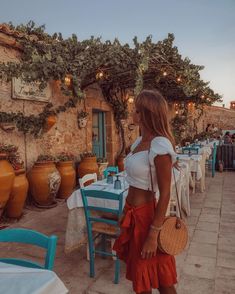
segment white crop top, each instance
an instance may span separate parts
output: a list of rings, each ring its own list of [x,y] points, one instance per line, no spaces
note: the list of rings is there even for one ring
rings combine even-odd
[[[150,171],[150,164],[151,166],[152,175],[153,181],[153,188],[155,192],[159,192],[158,187],[156,175],[156,170],[154,167],[154,159],[157,155],[161,155],[170,154],[172,159],[173,164],[176,160],[176,155],[174,151],[173,147],[170,141],[165,137],[156,137],[151,141],[150,150],[146,150],[137,152],[133,154],[133,151],[141,141],[142,137],[138,137],[131,147],[131,152],[127,156],[125,160],[125,168],[127,176],[126,179],[130,186],[131,186],[145,190],[152,190],[151,184]]]

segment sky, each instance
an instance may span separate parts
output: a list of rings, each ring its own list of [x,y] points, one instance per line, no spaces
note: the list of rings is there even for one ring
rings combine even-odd
[[[206,81],[210,81],[210,87],[216,92],[223,96],[223,102],[228,108],[230,100],[235,100],[235,21],[235,0],[36,0],[0,0],[0,23],[11,21],[15,25],[33,20],[38,25],[45,24],[47,33],[61,32],[65,38],[75,33],[80,41],[91,36],[100,37],[104,40],[117,38],[123,43],[132,44],[133,37],[137,36],[142,42],[148,35],[152,35],[153,41],[163,40],[170,32],[175,34],[175,43],[183,57],[188,56],[194,64],[204,65],[205,69],[201,73],[201,77]]]

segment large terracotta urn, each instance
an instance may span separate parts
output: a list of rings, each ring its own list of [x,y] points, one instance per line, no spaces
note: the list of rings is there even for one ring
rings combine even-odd
[[[15,177],[14,181],[8,202],[6,207],[7,215],[12,218],[17,218],[21,217],[23,210],[24,204],[27,197],[28,190],[29,184],[25,174],[25,170],[24,169],[20,169],[15,171]]]
[[[96,156],[87,156],[82,159],[78,166],[78,172],[79,178],[82,178],[84,175],[94,173],[98,174],[98,166]]]
[[[58,193],[58,197],[61,198],[65,199],[69,197],[72,193],[76,183],[76,172],[73,165],[73,161],[62,161],[57,163],[57,168],[60,174],[61,178],[61,182],[60,187]]]
[[[3,153],[0,153],[0,217],[9,199],[15,176],[15,173],[13,168],[9,162],[7,160],[7,154]]]
[[[59,189],[61,178],[59,173],[53,161],[46,161],[44,162],[36,162],[33,167],[28,174],[30,192],[37,205],[42,206],[49,206],[55,204],[55,198]]]

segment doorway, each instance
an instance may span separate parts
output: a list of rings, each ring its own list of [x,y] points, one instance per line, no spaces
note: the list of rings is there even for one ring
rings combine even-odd
[[[102,158],[106,157],[106,138],[105,119],[105,112],[97,110],[94,109],[92,112],[92,150],[95,155],[96,153],[96,157],[98,158]]]

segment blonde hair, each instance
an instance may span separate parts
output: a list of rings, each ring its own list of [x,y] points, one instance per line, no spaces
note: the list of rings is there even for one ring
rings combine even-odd
[[[162,136],[168,138],[175,148],[175,142],[170,126],[168,118],[168,106],[166,101],[158,90],[143,90],[137,97],[135,101],[135,105],[138,112],[139,111],[141,118],[141,122],[145,128],[149,130],[153,135],[158,136]]]

